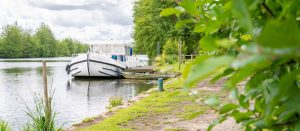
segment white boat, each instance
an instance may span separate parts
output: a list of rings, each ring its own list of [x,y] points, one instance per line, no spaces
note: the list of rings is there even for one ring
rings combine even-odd
[[[121,74],[125,69],[140,66],[144,66],[144,64],[140,62],[139,61],[137,57],[133,56],[132,55],[132,45],[124,42],[111,41],[100,44],[95,44],[90,46],[90,50],[88,53],[84,54],[80,54],[73,58],[69,64],[67,65],[66,70],[68,74],[74,77],[91,77],[89,76],[96,77],[121,77]]]

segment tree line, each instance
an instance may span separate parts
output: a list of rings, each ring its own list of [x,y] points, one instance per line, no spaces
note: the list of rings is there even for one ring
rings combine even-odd
[[[38,27],[34,33],[30,30],[26,30],[24,29],[16,23],[2,27],[2,31],[0,37],[0,58],[24,58],[47,57],[71,56],[73,54],[87,52],[88,48],[88,45],[81,42],[77,40],[70,38],[66,38],[62,40],[57,40],[54,35],[49,26],[43,23]]]

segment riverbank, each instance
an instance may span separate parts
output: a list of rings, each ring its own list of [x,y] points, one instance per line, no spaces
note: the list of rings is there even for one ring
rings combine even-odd
[[[210,107],[204,104],[204,100],[213,94],[217,95],[224,101],[228,101],[225,92],[220,92],[222,81],[210,86],[208,81],[204,81],[198,84],[198,86],[192,89],[182,88],[183,79],[180,76],[166,82],[164,92],[159,92],[154,88],[141,95],[140,95],[130,102],[123,105],[92,119],[86,119],[88,120],[66,130],[94,131],[98,130],[107,131],[115,130],[113,131],[136,130],[163,130],[206,130],[211,121],[217,118],[218,114]],[[235,130],[240,130],[239,126],[232,120],[228,120],[221,124],[215,127],[214,130],[226,130],[230,131]]]

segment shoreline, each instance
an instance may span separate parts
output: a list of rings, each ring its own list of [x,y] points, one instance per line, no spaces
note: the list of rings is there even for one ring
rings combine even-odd
[[[117,110],[118,112],[118,110],[130,107],[136,102],[139,101],[144,98],[150,95],[150,93],[154,91],[158,91],[158,89],[154,87],[153,87],[148,90],[136,96],[129,100],[128,100],[121,105],[115,107],[110,109],[105,109],[107,110],[103,112],[98,115],[97,115],[93,117],[83,119],[82,121],[78,123],[74,123],[71,127],[68,127],[63,130],[67,131],[75,131],[77,129],[87,127],[100,122],[107,118],[108,118],[114,115]],[[88,121],[84,121],[87,119],[89,119]]]
[[[214,110],[202,102],[211,95],[215,94],[225,101],[227,101],[226,94],[223,92],[219,92],[221,88],[221,84],[223,81],[218,82],[214,85],[209,85],[209,81],[205,80],[199,83],[197,87],[188,89],[188,93],[181,85],[183,81],[181,77],[169,79],[164,85],[165,87],[165,92],[158,92],[158,88],[152,88],[145,92],[133,98],[128,102],[102,113],[95,117],[87,118],[88,121],[82,120],[82,122],[65,129],[67,131],[87,131],[85,130],[96,131],[100,130],[107,131],[113,130],[117,131],[132,130],[158,130],[156,131],[175,130],[181,131],[190,130],[206,130],[209,124],[219,116]],[[213,130],[236,131],[241,131],[240,125],[236,124],[232,118],[216,126]]]

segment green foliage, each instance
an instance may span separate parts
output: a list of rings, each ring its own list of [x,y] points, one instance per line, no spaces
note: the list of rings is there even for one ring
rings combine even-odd
[[[194,22],[186,19],[180,23],[175,22],[181,18],[173,17],[159,17],[162,16],[167,16],[173,14],[180,14],[185,10],[182,8],[177,8],[178,4],[172,0],[139,0],[135,1],[134,8],[133,7],[134,12],[133,17],[134,15],[134,24],[135,24],[134,28],[133,37],[135,41],[135,52],[149,55],[150,58],[154,58],[155,56],[160,55],[159,53],[164,51],[166,49],[163,49],[165,43],[170,39],[174,39],[177,41],[181,41],[186,44],[188,54],[197,53],[199,44],[197,42],[199,39],[201,37],[191,30],[194,28],[188,24]],[[190,17],[188,16],[183,16],[183,18]],[[168,7],[175,7],[173,8],[166,8]],[[165,7],[166,9],[162,11]]]
[[[294,0],[285,1],[279,0],[274,1],[262,0],[220,0],[216,1],[208,0],[184,0],[178,3],[184,12],[175,12],[170,9],[163,10],[163,14],[168,16],[173,15],[180,17],[190,14],[191,18],[182,19],[177,22],[181,25],[183,20],[193,21],[194,27],[193,31],[201,33],[204,37],[200,41],[200,47],[207,52],[208,55],[203,55],[198,57],[191,67],[185,70],[185,86],[190,87],[202,80],[210,78],[215,82],[224,77],[228,78],[225,82],[224,87],[235,101],[234,103],[222,104],[217,104],[217,98],[212,97],[205,101],[208,104],[216,106],[222,115],[209,126],[208,131],[217,124],[222,122],[228,117],[233,117],[237,123],[241,123],[245,130],[261,130],[265,129],[274,130],[299,130],[300,112],[300,104],[298,101],[300,98],[299,77],[300,73],[299,67],[300,59],[300,20],[300,0]],[[239,82],[243,82],[246,84],[239,87]]]
[[[4,121],[0,120],[0,131],[11,131],[11,129],[8,123]]]
[[[165,43],[163,47],[162,60],[163,58],[164,63],[171,64],[175,63],[176,61],[177,63],[178,57],[178,41],[174,39],[168,39]],[[186,50],[185,46],[184,44],[180,45],[183,47],[182,50],[182,54],[185,54]]]
[[[34,36],[38,43],[40,43],[39,52],[39,54],[43,57],[51,57],[56,56],[56,41],[52,32],[48,26],[42,23],[38,29],[37,30],[36,34]]]
[[[134,12],[133,17],[134,15],[134,22],[135,26],[134,29],[133,37],[135,41],[135,52],[138,53],[147,53],[152,59],[157,53],[157,43],[159,42],[161,45],[159,50],[161,50],[161,48],[166,40],[169,30],[175,25],[175,21],[171,18],[161,18],[159,15],[160,11],[164,8],[171,5],[174,6],[175,3],[171,0],[163,0],[165,1],[157,0],[140,0],[135,2],[134,7]]]
[[[109,105],[105,108],[110,109],[116,107],[120,105],[122,105],[123,101],[123,98],[121,97],[111,97],[109,100]]]
[[[11,26],[9,25],[3,27],[3,32],[1,34],[2,41],[1,48],[1,55],[3,55],[3,57],[18,57],[22,56],[22,51],[23,47],[22,42],[22,31],[18,25],[16,24],[15,24]]]
[[[0,58],[21,58],[44,57],[66,56],[70,56],[71,54],[82,53],[88,51],[88,46],[76,40],[70,38],[64,39],[66,40],[60,41],[56,40],[52,32],[48,26],[42,23],[34,35],[30,35],[32,34],[30,30],[25,30],[20,27],[16,22],[15,24],[9,25],[4,26],[0,38]]]

